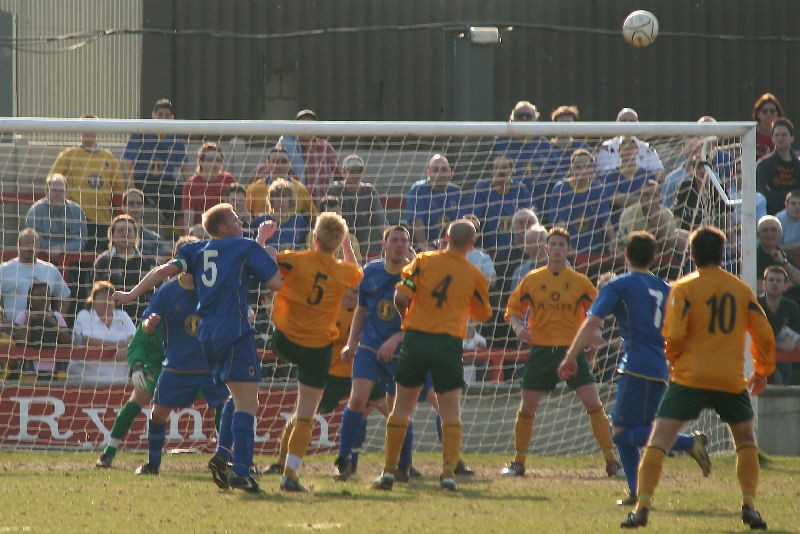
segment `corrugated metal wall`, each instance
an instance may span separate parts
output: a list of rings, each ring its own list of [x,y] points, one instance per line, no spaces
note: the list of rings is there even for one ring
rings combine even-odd
[[[779,42],[780,37],[800,38],[800,1],[784,0],[544,0],[174,0],[170,14],[165,14],[164,3],[145,0],[145,20],[169,19],[176,30],[222,30],[251,34],[270,34],[353,27],[400,26],[436,23],[461,28],[470,23],[512,22],[514,28],[495,49],[494,69],[485,74],[494,78],[494,94],[489,103],[497,120],[505,118],[514,100],[533,100],[546,117],[558,104],[578,104],[586,120],[611,120],[623,105],[637,108],[643,120],[692,120],[705,113],[723,120],[747,119],[757,95],[769,90],[780,96],[790,118],[798,106],[792,101],[800,80],[800,42]],[[276,39],[247,39],[181,36],[164,39],[169,49],[157,53],[170,57],[171,73],[158,90],[175,98],[181,116],[192,118],[290,118],[298,107],[312,107],[324,118],[338,120],[443,120],[444,49],[453,35],[438,28],[326,33]],[[640,8],[650,9],[659,17],[662,34],[653,46],[638,51],[624,43],[618,30],[627,12]],[[713,35],[774,36],[772,40],[708,38]],[[158,93],[142,94],[143,105],[150,105]],[[574,29],[609,30],[608,35]]]
[[[84,47],[80,45],[84,38],[45,42],[41,38],[59,36],[96,30],[138,28],[142,26],[142,8],[140,0],[127,0],[123,2],[111,2],[104,0],[0,0],[0,10],[14,14],[17,40],[16,59],[16,116],[74,117],[88,112],[107,117],[139,117],[141,35],[125,35],[90,39]]]

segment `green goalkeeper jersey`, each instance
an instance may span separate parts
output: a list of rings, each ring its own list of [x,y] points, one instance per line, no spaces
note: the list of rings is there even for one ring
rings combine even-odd
[[[137,326],[136,331],[128,346],[127,353],[127,361],[131,367],[138,363],[143,363],[145,372],[157,378],[161,371],[162,363],[165,358],[163,330],[162,323],[159,323],[152,335],[148,334],[142,330],[141,323]]]

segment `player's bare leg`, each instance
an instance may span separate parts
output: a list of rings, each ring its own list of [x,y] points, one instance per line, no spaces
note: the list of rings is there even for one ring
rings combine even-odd
[[[756,442],[753,420],[751,420],[735,424],[730,424],[729,429],[736,448],[736,473],[742,493],[742,521],[753,529],[766,529],[767,525],[755,508],[754,502],[759,478],[758,448]]]
[[[411,414],[417,403],[422,385],[409,388],[397,384],[395,400],[390,416],[387,420],[385,450],[385,462],[383,474],[373,482],[373,489],[391,490],[398,467],[398,463],[402,446],[407,430]]]
[[[298,472],[311,439],[315,414],[323,393],[324,389],[312,387],[298,382],[298,390],[297,405],[294,415],[294,427],[289,438],[289,449],[283,476],[280,483],[280,488],[285,491],[300,492],[307,491],[298,481]]]
[[[624,471],[615,454],[615,448],[610,430],[610,422],[602,407],[597,387],[595,383],[589,383],[576,388],[575,392],[584,406],[589,416],[593,434],[597,442],[600,446],[606,461],[606,472],[609,477],[615,477],[624,478]]]
[[[544,392],[536,390],[521,389],[521,397],[520,406],[516,418],[514,428],[515,456],[513,461],[509,464],[504,466],[501,472],[502,476],[509,477],[524,476],[525,472],[525,464],[528,448],[533,430],[535,414]]]

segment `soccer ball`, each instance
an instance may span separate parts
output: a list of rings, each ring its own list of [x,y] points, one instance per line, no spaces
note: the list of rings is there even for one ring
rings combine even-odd
[[[623,22],[622,30],[625,41],[635,47],[639,48],[648,46],[655,40],[658,34],[659,28],[658,20],[651,12],[644,10],[637,10],[630,13]]]

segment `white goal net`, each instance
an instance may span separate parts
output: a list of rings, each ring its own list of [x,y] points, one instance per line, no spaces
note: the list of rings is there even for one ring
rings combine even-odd
[[[306,248],[312,217],[336,197],[365,262],[380,256],[380,234],[386,225],[401,223],[414,230],[414,243],[425,248],[437,247],[443,226],[455,217],[474,213],[481,225],[480,241],[495,317],[476,329],[478,336],[464,352],[464,451],[506,453],[513,451],[513,424],[519,402],[519,380],[527,353],[502,318],[506,299],[520,277],[544,261],[534,224],[566,226],[572,237],[571,264],[593,280],[625,270],[621,256],[627,232],[646,229],[656,234],[661,250],[653,272],[671,281],[693,268],[685,248],[688,231],[707,222],[722,227],[730,240],[724,268],[755,284],[755,129],[750,123],[380,123],[112,120],[0,119],[0,221],[2,225],[2,336],[0,340],[0,446],[14,448],[93,449],[108,440],[114,416],[132,394],[124,349],[98,345],[88,314],[103,315],[86,302],[98,280],[127,290],[152,266],[170,256],[175,238],[193,226],[204,209],[221,201],[231,201],[245,224],[267,215],[279,222],[278,248]],[[269,348],[271,296],[252,286],[252,309],[264,366],[256,435],[256,453],[274,454],[284,422],[292,410],[296,392],[295,372],[289,365],[275,360]],[[584,409],[574,395],[560,386],[539,406],[530,451],[539,454],[598,453]],[[213,415],[200,398],[195,406],[174,414],[167,429],[168,448],[207,448],[215,437]],[[593,359],[605,411],[613,408],[615,371],[622,349],[613,320],[605,321],[606,344]],[[318,416],[312,446],[315,451],[333,451],[337,440],[342,404]],[[435,412],[423,402],[414,416],[416,451],[438,448]],[[441,154],[450,168],[431,173],[432,200],[409,201],[414,183],[426,180],[432,155]],[[731,442],[716,416],[704,415],[694,424],[712,436],[712,450],[731,450]],[[146,449],[146,415],[140,415],[122,445],[130,449]],[[382,450],[384,421],[376,412],[371,418],[365,448]],[[147,302],[122,310],[135,325]],[[39,232],[38,250],[32,250],[25,227]],[[293,177],[288,196],[283,193],[277,178]],[[117,342],[127,334],[111,330],[102,334]],[[44,301],[32,285],[48,285]]]

